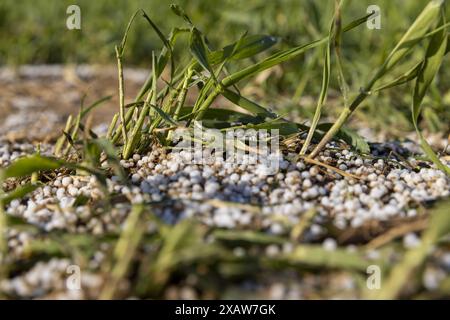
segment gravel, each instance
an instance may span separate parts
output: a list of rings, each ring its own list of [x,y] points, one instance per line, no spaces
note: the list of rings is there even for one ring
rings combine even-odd
[[[7,214],[23,218],[30,223],[46,231],[63,230],[72,233],[86,233],[98,235],[119,231],[130,210],[131,204],[143,202],[152,203],[154,212],[167,223],[173,224],[183,219],[191,217],[208,226],[229,229],[259,229],[269,234],[287,236],[293,226],[299,222],[304,213],[314,207],[318,211],[305,235],[306,242],[321,241],[324,249],[332,251],[337,249],[338,243],[328,232],[327,222],[331,222],[336,229],[357,228],[374,221],[385,221],[415,217],[422,206],[433,201],[449,196],[449,179],[440,171],[433,167],[424,167],[417,171],[407,168],[412,164],[420,164],[413,158],[407,158],[409,165],[397,159],[385,160],[374,158],[363,158],[348,150],[342,151],[333,143],[319,156],[319,160],[335,166],[339,163],[339,169],[360,178],[343,177],[331,170],[301,161],[291,161],[293,155],[280,156],[278,162],[287,162],[283,169],[273,175],[264,175],[257,172],[266,170],[258,164],[239,165],[220,161],[212,165],[194,165],[184,160],[187,155],[182,152],[167,154],[164,149],[154,149],[146,154],[134,156],[120,164],[129,172],[130,186],[123,184],[117,176],[111,176],[107,181],[108,191],[125,199],[101,214],[89,204],[74,206],[77,196],[84,195],[93,202],[105,197],[94,175],[69,175],[62,171],[23,200],[14,200],[6,208]],[[27,274],[3,282],[4,290],[20,297],[40,297],[49,292],[59,292],[60,296],[70,298],[83,298],[92,293],[62,291],[60,278],[67,261],[52,260],[47,263],[38,263]],[[0,147],[0,160],[3,167],[20,157],[35,152],[35,146],[28,143],[11,143],[4,141]],[[24,254],[23,247],[33,239],[29,234],[11,229],[8,235],[8,245],[12,256],[20,257]],[[441,257],[443,268],[425,272],[423,281],[426,288],[435,288],[438,280],[449,273],[447,254]],[[408,233],[403,238],[403,247],[410,249],[420,245],[420,239],[416,233]],[[279,254],[279,246],[271,245],[266,248],[265,254],[270,257]],[[51,145],[41,144],[42,154],[51,154]],[[275,286],[272,294],[278,297],[281,293],[281,289]],[[103,252],[99,251],[95,255],[102,256]],[[101,283],[98,279],[92,283]]]

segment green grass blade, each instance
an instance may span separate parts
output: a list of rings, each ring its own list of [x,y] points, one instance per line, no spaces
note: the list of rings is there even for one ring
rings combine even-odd
[[[337,249],[332,251],[326,250],[320,246],[314,245],[299,245],[292,252],[281,257],[281,259],[285,260],[293,264],[301,264],[319,267],[337,269],[348,269],[365,271],[369,263],[361,254],[350,252],[343,249]]]
[[[129,31],[134,20],[139,11],[139,10],[135,12],[130,19],[127,26],[123,37],[121,43],[119,47],[119,52],[120,56],[122,56],[126,43],[129,32]]]
[[[209,72],[212,78],[217,82],[215,78],[214,70],[212,68],[208,58],[208,50],[205,41],[204,37],[201,33],[197,28],[193,27],[191,31],[190,39],[189,44],[190,51],[193,56],[204,69]]]
[[[444,29],[434,34],[430,40],[427,50],[425,59],[419,70],[413,93],[412,112],[412,118],[414,126],[419,137],[421,146],[423,150],[432,162],[440,169],[450,176],[450,169],[441,162],[421,133],[418,126],[418,120],[421,110],[421,105],[424,97],[430,85],[438,71],[444,57],[447,44],[447,31]]]
[[[431,0],[423,10],[403,36],[391,52],[378,72],[375,80],[373,83],[380,78],[394,67],[416,44],[421,41],[428,30],[437,20],[444,0]]]
[[[344,108],[348,107],[348,102],[349,88],[345,78],[344,72],[341,52],[342,36],[343,31],[342,28],[342,23],[341,8],[344,1],[340,1],[336,3],[336,8],[334,26],[334,52],[336,59],[336,68],[338,72],[338,76],[337,76],[340,89],[343,97],[344,103]]]
[[[277,116],[263,107],[248,99],[226,88],[222,94],[222,95],[230,101],[248,111],[255,115],[260,116],[264,118],[268,117],[269,118],[276,118]]]
[[[116,150],[111,142],[107,139],[92,139],[94,140],[90,140],[99,147],[106,155],[107,160],[113,169],[116,175],[120,178],[123,183],[127,184],[128,182],[127,175],[124,170],[120,163],[117,150]]]
[[[310,128],[308,134],[299,154],[304,155],[307,151],[309,146],[312,139],[321,115],[321,111],[322,107],[325,102],[327,97],[330,79],[331,67],[330,57],[331,53],[332,36],[333,28],[333,23],[329,31],[329,36],[325,50],[324,58],[324,62],[322,76],[322,85],[314,116],[312,120]]]
[[[191,26],[193,25],[191,20],[182,8],[182,7],[176,4],[171,4],[170,7],[173,12],[177,15],[182,18]]]
[[[162,109],[155,105],[151,104],[150,103],[150,107],[156,111],[163,120],[169,124],[174,126],[178,126],[178,123],[165,112]]]
[[[339,131],[336,136],[341,139],[343,140],[359,152],[367,154],[370,153],[370,147],[366,140],[356,132],[345,127],[342,127]]]
[[[415,45],[422,40],[427,33],[428,29],[433,25],[438,18],[443,2],[443,0],[431,0],[419,15],[409,29],[405,33],[401,39],[394,48],[381,66],[367,84],[362,89],[360,93],[352,102],[349,107],[344,109],[335,123],[325,135],[309,156],[313,158],[316,157],[325,146],[338,132],[352,114],[368,96],[375,83],[391,70]]]
[[[326,42],[328,38],[322,38],[324,39],[314,41],[304,45],[281,51],[267,58],[260,62],[248,67],[243,69],[224,78],[222,82],[223,86],[227,87],[233,85],[242,80],[246,78],[257,74],[276,65],[294,58],[308,50],[316,47]]]
[[[421,67],[422,63],[422,61],[421,61],[416,64],[413,67],[403,74],[395,79],[385,84],[375,88],[370,91],[375,92],[376,92],[380,91],[397,86],[404,84],[416,78]]]
[[[66,139],[65,135],[62,135],[57,141],[55,145],[54,152],[55,155],[57,156],[61,156],[61,152],[63,147],[66,140]],[[63,132],[69,132],[70,129],[72,125],[73,120],[73,116],[71,115],[69,115],[66,121],[66,124],[64,129]]]
[[[55,159],[39,156],[41,155],[35,155],[22,158],[15,161],[7,167],[1,170],[0,171],[0,181],[9,178],[20,178],[28,176],[35,172],[39,171],[43,171],[59,169],[63,166],[63,162]]]
[[[218,51],[214,51],[209,54],[209,59],[212,65],[220,64],[228,58],[232,60],[240,60],[252,57],[268,49],[277,43],[279,41],[276,37],[264,35],[252,35],[243,37],[238,47],[236,47],[237,42],[226,46]]]
[[[174,68],[175,70],[175,65],[173,57],[173,51],[171,43],[169,40],[167,40],[163,34],[157,26],[149,17],[144,10],[141,10],[144,17],[155,31],[160,39],[163,43],[165,48],[167,51],[161,53],[162,60],[161,61],[161,66],[158,62],[158,73],[159,71],[158,78],[164,68],[165,64],[167,63],[166,59],[169,58],[171,62],[171,76],[173,76]],[[174,31],[174,33],[172,34],[175,39],[178,33]]]
[[[24,185],[21,185],[16,188],[12,191],[4,195],[0,196],[0,203],[4,206],[8,205],[11,201],[15,199],[19,199],[23,198],[27,194],[32,192],[42,185],[42,184],[38,182],[39,183],[28,183]]]
[[[316,47],[321,45],[328,41],[328,36],[321,39],[313,41],[305,45],[301,45],[296,47],[280,51],[270,56],[262,61],[237,72],[223,79],[223,86],[227,87],[236,83],[243,79],[259,73],[276,65],[294,58],[308,50]],[[363,17],[352,22],[344,28],[344,32],[349,31],[367,21],[367,19],[372,15],[367,15]]]
[[[375,14],[376,13],[371,13],[364,16],[351,22],[343,28],[343,32],[346,32],[351,30],[357,27],[362,24],[367,22],[367,21],[371,16]]]

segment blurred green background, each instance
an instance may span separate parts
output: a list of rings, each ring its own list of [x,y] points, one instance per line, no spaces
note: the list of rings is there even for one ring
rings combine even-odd
[[[219,1],[193,0],[176,0],[170,2],[150,0],[81,0],[77,1],[57,0],[36,1],[32,0],[0,0],[0,65],[11,65],[53,63],[84,63],[115,64],[114,45],[120,41],[130,16],[139,8],[144,9],[166,35],[174,27],[186,27],[184,21],[170,11],[169,4],[173,2],[182,6],[194,22],[207,36],[212,48],[219,48],[237,40],[246,30],[250,34],[267,34],[280,37],[281,41],[274,49],[310,42],[326,34],[334,8],[334,0],[280,0],[276,1],[258,0],[223,0]],[[424,0],[348,0],[343,9],[343,24],[365,15],[368,5],[378,5],[381,10],[381,30],[371,30],[363,25],[344,35],[343,49],[346,77],[353,92],[357,92],[386,56],[428,1]],[[286,64],[264,79],[259,79],[258,87],[264,93],[262,99],[269,105],[276,105],[287,112],[294,110],[301,116],[310,117],[320,90],[322,54],[320,49],[308,53]],[[390,125],[401,131],[411,129],[409,108],[410,84],[372,96],[358,114],[358,118],[369,120],[373,127]],[[438,80],[425,104],[426,108],[424,114],[426,127],[432,131],[448,130],[450,97],[450,76],[445,64],[449,61],[447,57]],[[132,27],[126,49],[125,62],[127,66],[148,67],[151,63],[151,51],[161,49],[161,43],[146,21],[140,17]],[[81,7],[81,30],[67,30],[66,25],[66,9],[72,3]],[[423,56],[423,48],[413,52],[403,65],[397,66],[397,76],[406,71]],[[177,59],[187,59],[189,52],[185,40],[178,42],[175,49]],[[333,75],[328,106],[333,104],[333,96],[339,96],[336,76]],[[340,101],[336,100],[336,108],[329,107],[324,111],[334,115],[340,108]]]

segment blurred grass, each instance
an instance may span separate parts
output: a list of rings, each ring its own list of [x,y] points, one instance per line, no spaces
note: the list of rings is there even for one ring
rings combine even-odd
[[[0,65],[10,65],[52,63],[88,63],[115,64],[114,46],[120,42],[129,17],[138,9],[143,8],[161,28],[166,35],[172,26],[183,26],[181,19],[170,12],[169,3],[139,0],[62,1],[2,0],[0,4]],[[212,47],[217,49],[233,42],[246,30],[250,34],[266,34],[280,37],[284,47],[307,43],[327,34],[330,20],[333,14],[334,1],[294,0],[285,0],[269,2],[261,0],[240,1],[236,0],[211,1],[195,0],[173,0],[184,8],[194,22],[206,35]],[[428,1],[376,0],[349,0],[342,9],[342,17],[344,24],[365,14],[369,5],[376,4],[381,8],[381,30],[370,30],[363,26],[345,35],[342,40],[342,62],[351,93],[355,93],[370,77],[374,67],[385,59],[389,50],[396,42]],[[259,98],[288,112],[298,110],[299,115],[310,119],[314,111],[314,101],[302,100],[305,95],[319,96],[322,69],[320,58],[314,50],[278,67],[278,72],[257,79],[259,92],[264,92]],[[377,93],[366,100],[357,116],[361,120],[370,119],[371,127],[395,126],[395,131],[411,130],[409,104],[409,89],[406,85],[400,90],[389,90],[385,93]],[[440,72],[438,85],[433,84],[431,91],[435,93],[425,100],[423,116],[429,129],[435,131],[448,130],[450,95],[450,77],[445,67]],[[151,64],[151,52],[160,48],[159,39],[143,19],[138,19],[130,32],[124,59],[124,65],[135,65],[149,68]],[[67,30],[66,25],[66,9],[72,3],[81,7],[81,30]],[[336,76],[330,78],[330,97],[323,110],[325,115],[336,115],[342,105],[341,101],[337,101],[337,109],[332,103],[339,87]],[[405,66],[400,66],[397,70],[406,70],[424,54],[420,50],[414,50]],[[177,59],[188,59],[190,53],[185,50],[175,50]],[[188,41],[182,36],[176,47],[185,48]],[[287,97],[280,100],[280,94]],[[443,64],[449,61],[447,56]]]

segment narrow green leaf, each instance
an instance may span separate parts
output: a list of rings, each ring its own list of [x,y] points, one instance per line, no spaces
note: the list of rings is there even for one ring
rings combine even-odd
[[[263,107],[244,97],[226,88],[222,94],[222,95],[230,101],[248,111],[258,116],[260,116],[264,118],[268,117],[269,118],[276,118],[277,116]]]
[[[127,39],[130,28],[139,10],[135,12],[130,19],[127,26],[123,37],[121,43],[119,47],[118,45],[118,56],[120,56],[120,58],[123,54]]]
[[[158,27],[149,17],[144,10],[141,10],[143,16],[151,26],[154,30],[160,39],[163,43],[165,47],[171,51],[172,51],[172,49],[171,45],[167,39],[165,37],[161,31]]]
[[[17,187],[12,191],[0,197],[0,203],[4,205],[5,206],[9,204],[12,200],[16,199],[20,199],[22,198],[29,193],[33,192],[35,190],[40,186],[43,184],[39,183],[28,183],[24,185],[21,185]]]
[[[351,30],[362,24],[367,22],[367,21],[371,16],[376,14],[377,13],[373,12],[368,14],[367,15],[355,20],[351,22],[343,28],[343,32],[346,32]]]
[[[342,28],[342,23],[341,8],[343,1],[339,1],[336,5],[335,19],[334,24],[334,31],[333,29],[334,37],[334,51],[336,59],[336,63],[338,74],[338,81],[341,93],[343,97],[344,103],[344,107],[347,108],[348,106],[348,102],[349,88],[345,78],[344,72],[341,52],[342,36],[343,31]]]
[[[349,252],[343,249],[338,249],[331,251],[323,249],[321,246],[313,245],[300,245],[295,248],[292,253],[284,255],[281,259],[285,259],[291,263],[302,264],[324,268],[330,268],[349,269],[365,271],[367,267],[370,263],[364,259],[362,255],[357,253]]]
[[[37,155],[33,155],[27,157],[21,158],[17,160],[4,169],[0,171],[0,180],[14,177],[17,178],[28,176],[35,172],[40,171],[53,170],[58,169],[62,167],[62,162],[58,160]]]
[[[228,58],[234,60],[239,60],[247,58],[252,57],[266,50],[276,44],[279,41],[276,37],[264,35],[253,35],[249,36],[245,36],[242,40],[237,48],[236,47],[237,42],[226,46],[222,49],[218,51],[214,51],[209,54],[209,59],[212,65],[215,65],[221,63]]]
[[[334,19],[330,27],[329,33],[329,37],[325,49],[323,66],[322,77],[322,82],[320,94],[317,104],[314,116],[312,120],[310,128],[308,134],[299,154],[303,156],[306,152],[312,139],[321,115],[321,111],[322,107],[325,102],[327,97],[329,84],[330,80],[331,66],[330,58],[333,33],[333,29]]]
[[[222,83],[225,88],[236,83],[243,79],[261,72],[283,62],[290,60],[298,56],[308,50],[316,47],[328,41],[328,36],[321,39],[313,41],[307,44],[284,50],[278,52],[270,56],[258,63],[243,69],[223,79]],[[363,17],[352,22],[344,28],[344,32],[349,31],[363,23],[372,15],[370,14]]]
[[[193,27],[191,31],[190,41],[189,45],[191,53],[201,66],[207,71],[211,74],[211,77],[216,78],[213,69],[212,69],[208,59],[208,50],[205,41],[204,37],[201,33],[197,28]]]
[[[342,127],[337,134],[337,137],[343,140],[355,149],[360,152],[365,154],[370,153],[370,147],[366,140],[364,138],[354,131],[344,127]]]
[[[443,0],[431,0],[423,10],[403,36],[391,52],[378,72],[376,78],[380,78],[395,66],[410,50],[413,47],[420,41],[421,41],[426,34],[429,28],[435,23],[439,16]]]
[[[177,15],[182,18],[190,25],[192,25],[192,21],[191,20],[187,15],[185,12],[179,5],[175,4],[171,4],[170,7],[173,12]]]
[[[423,150],[432,162],[440,169],[450,176],[450,168],[443,164],[427,142],[420,131],[417,123],[421,110],[421,105],[426,92],[438,71],[443,59],[447,45],[447,33],[445,29],[443,29],[439,32],[434,34],[430,40],[424,60],[419,71],[413,92],[412,113],[412,118],[414,126],[419,137],[421,146]]]
[[[99,146],[101,150],[105,152],[108,161],[117,176],[121,179],[123,183],[128,184],[128,181],[127,176],[123,168],[120,164],[120,160],[118,156],[118,152],[113,145],[108,139],[100,138],[102,139],[93,139],[92,142]]]
[[[310,43],[289,49],[278,52],[265,59],[260,62],[236,72],[226,77],[222,80],[223,86],[226,87],[233,85],[245,78],[252,76],[272,67],[281,63],[289,60],[303,53],[308,50],[316,47],[322,44],[327,41],[327,38],[322,38],[324,39],[314,41]]]
[[[169,124],[173,125],[174,126],[178,126],[177,122],[173,119],[165,112],[162,109],[155,105],[151,104],[150,103],[150,107],[154,109],[161,117],[164,120]]]
[[[416,64],[409,70],[405,73],[395,79],[391,81],[372,90],[370,91],[375,92],[390,88],[406,83],[416,78],[421,67],[422,63],[422,61]]]
[[[214,238],[220,241],[235,242],[242,242],[265,245],[270,244],[283,244],[287,241],[284,238],[276,236],[265,234],[260,232],[252,231],[245,231],[239,230],[241,231],[227,230],[217,230],[213,232]]]

